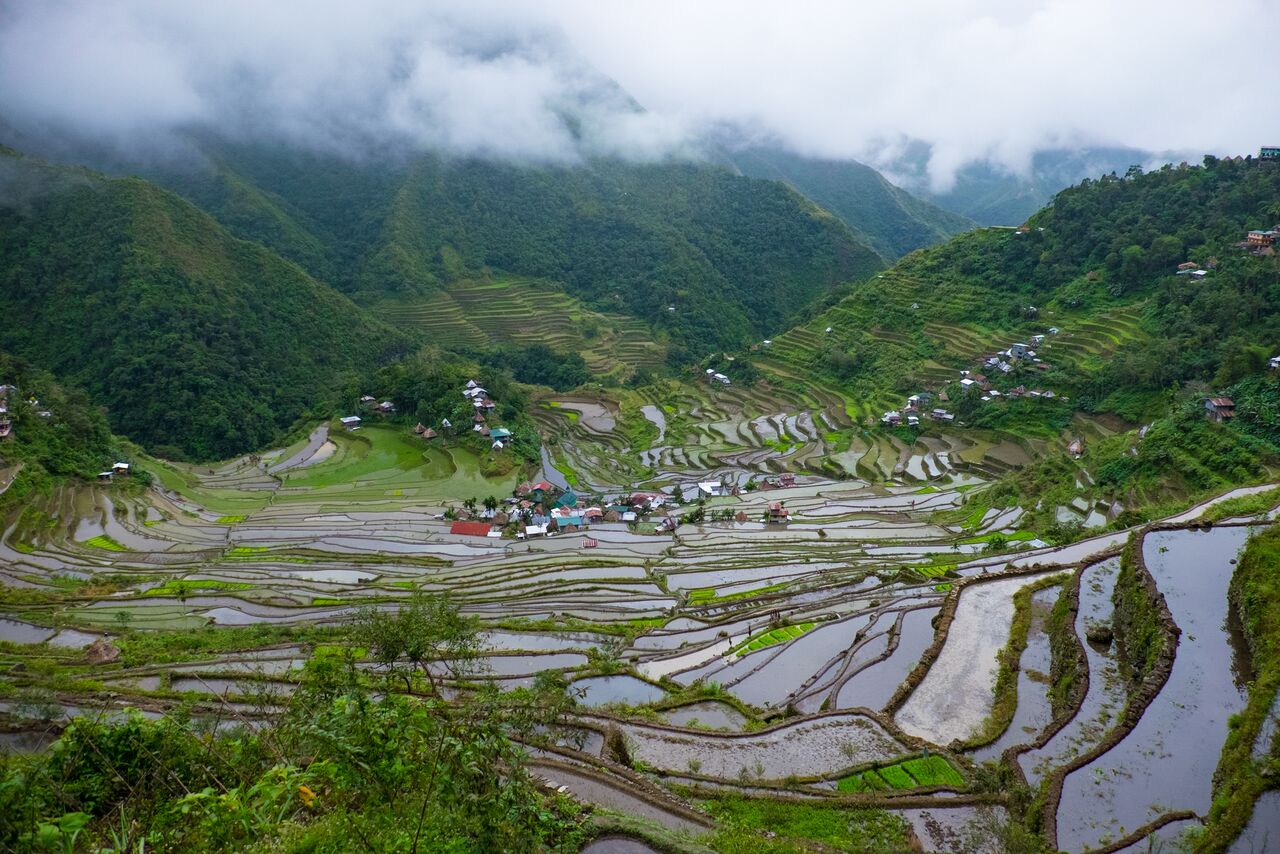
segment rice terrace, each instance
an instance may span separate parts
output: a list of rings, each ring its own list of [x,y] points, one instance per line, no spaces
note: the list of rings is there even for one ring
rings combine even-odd
[[[0,854],[1280,854],[1280,112],[1275,107],[1277,9],[1258,0],[1015,3],[610,3],[9,0],[0,5]]]
[[[366,413],[360,427],[325,421],[290,446],[208,467],[137,457],[152,486],[140,490],[122,470],[107,484],[62,487],[13,514],[3,530],[6,745],[28,751],[56,736],[69,717],[184,716],[218,729],[256,726],[282,712],[321,661],[344,662],[375,683],[393,666],[350,631],[357,616],[440,595],[480,622],[479,646],[464,670],[434,658],[399,689],[469,691],[480,681],[507,690],[529,687],[550,670],[575,702],[525,739],[531,773],[566,796],[613,815],[594,851],[627,837],[638,850],[692,850],[726,823],[783,822],[830,809],[851,817],[846,844],[944,851],[1002,851],[1025,813],[1056,849],[1132,852],[1207,820],[1225,749],[1268,755],[1276,738],[1274,693],[1259,696],[1249,650],[1226,614],[1235,557],[1279,498],[1269,486],[1231,490],[1172,517],[1131,529],[1104,526],[1057,547],[1026,527],[1025,511],[987,506],[992,481],[1032,454],[1010,437],[976,446],[960,432],[921,438],[915,446],[855,426],[845,402],[828,392],[667,384],[644,393],[546,395],[534,409],[546,451],[540,472],[488,473],[467,428],[452,440]],[[1251,822],[1266,828],[1279,802],[1264,794]]]

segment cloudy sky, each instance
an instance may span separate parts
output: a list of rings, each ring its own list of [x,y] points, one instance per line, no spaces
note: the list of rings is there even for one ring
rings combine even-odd
[[[442,4],[412,0],[269,2],[258,0],[5,0],[0,6],[0,119],[24,132],[53,136],[79,134],[124,147],[152,144],[181,129],[210,123],[226,133],[282,137],[305,145],[354,151],[372,139],[505,158],[568,161],[598,153],[650,158],[697,151],[699,139],[728,130],[778,142],[806,154],[887,162],[907,139],[932,144],[930,172],[939,188],[965,162],[987,159],[1021,170],[1034,150],[1058,146],[1125,145],[1160,151],[1247,152],[1280,139],[1280,116],[1271,93],[1280,74],[1280,17],[1262,0],[1020,0],[882,0],[875,2],[675,0],[549,0]]]

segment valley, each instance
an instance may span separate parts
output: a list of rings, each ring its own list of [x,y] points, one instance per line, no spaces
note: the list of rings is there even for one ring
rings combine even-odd
[[[432,663],[451,690],[530,688],[548,670],[561,674],[576,703],[525,742],[531,773],[583,804],[627,817],[609,833],[661,851],[723,849],[764,809],[771,828],[814,811],[850,816],[844,845],[998,852],[1024,823],[1062,850],[1117,851],[1210,822],[1214,767],[1227,737],[1226,708],[1202,707],[1179,685],[1234,655],[1233,671],[1217,673],[1237,708],[1262,702],[1241,681],[1252,666],[1238,639],[1222,629],[1232,557],[1280,499],[1255,487],[1228,491],[1169,520],[1131,531],[1111,526],[1059,547],[1042,540],[1022,510],[987,505],[993,482],[1036,456],[1063,452],[1061,439],[981,441],[958,430],[908,442],[858,425],[863,412],[833,390],[790,391],[782,374],[753,387],[671,384],[637,392],[545,394],[532,407],[546,451],[538,503],[628,510],[547,536],[524,537],[520,503],[530,504],[518,470],[491,477],[467,436],[425,441],[402,424],[369,416],[354,433],[335,421],[319,424],[288,446],[207,466],[135,458],[153,486],[139,490],[123,475],[109,485],[62,486],[11,515],[1,539],[6,740],[10,750],[48,743],[74,714],[111,722],[133,709],[150,721],[183,714],[221,729],[265,727],[310,680],[317,661],[345,659],[375,685],[383,668],[350,628],[363,608],[387,609],[421,594],[443,595],[483,626],[477,655],[465,677]],[[1140,553],[1170,611],[1158,627],[1173,673],[1154,672],[1132,690],[1120,678],[1130,652],[1122,641],[1094,642],[1118,591],[1117,566]],[[1183,781],[1142,808],[1116,791],[1099,799],[1098,787],[1160,773],[1172,733],[1191,725],[1205,734],[1194,749],[1176,747]],[[499,499],[478,536],[450,521],[489,495]],[[1259,756],[1273,753],[1273,726],[1257,733]],[[108,650],[107,660],[85,664],[85,648]]]

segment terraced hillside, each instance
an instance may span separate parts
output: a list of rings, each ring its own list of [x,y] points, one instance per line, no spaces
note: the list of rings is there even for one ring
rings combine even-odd
[[[877,485],[801,474],[793,486],[760,488],[665,508],[679,519],[670,533],[654,532],[660,515],[529,540],[458,533],[441,514],[485,490],[508,495],[513,483],[480,478],[447,449],[431,451],[387,428],[369,428],[365,438],[329,434],[323,424],[303,443],[209,468],[143,461],[158,483],[146,492],[99,484],[61,489],[11,515],[0,538],[4,600],[4,715],[8,748],[41,743],[79,713],[115,720],[128,705],[162,720],[187,707],[196,721],[271,721],[323,661],[350,660],[358,677],[376,685],[384,666],[351,636],[350,621],[363,605],[392,610],[415,592],[445,593],[485,627],[477,677],[510,691],[550,669],[567,680],[576,703],[558,724],[530,738],[533,772],[598,813],[628,816],[625,833],[679,851],[728,850],[730,792],[779,798],[777,810],[813,809],[854,833],[872,816],[900,849],[990,852],[1027,807],[1017,788],[991,788],[991,761],[1040,790],[1045,836],[1069,850],[1102,850],[1202,820],[1209,808],[1214,760],[1228,731],[1225,707],[1195,701],[1188,690],[1217,669],[1230,556],[1247,528],[1149,533],[1137,546],[1186,633],[1166,687],[1144,694],[1142,722],[1118,718],[1117,650],[1084,645],[1118,585],[1131,584],[1115,558],[1129,533],[1117,530],[1056,550],[1022,527],[1023,511],[985,508],[983,476],[948,469],[945,450],[906,455],[929,485]],[[778,464],[750,449],[795,444],[800,455],[852,428],[814,398],[756,391],[733,395],[689,393],[662,407],[639,396],[611,405],[569,396],[549,400],[539,416],[565,449],[597,443],[602,458],[626,441],[667,448],[649,488],[678,497],[684,483],[720,468],[762,474]],[[1102,811],[1086,791],[1104,762],[1165,788],[1150,808],[1117,792]],[[1006,646],[1018,641],[1023,670],[1089,667],[1064,712],[1042,680],[1010,680]],[[1184,725],[1212,735],[1176,755],[1182,776],[1161,775],[1152,745]],[[1259,505],[1245,493],[1191,510],[1177,524],[1217,511],[1258,513],[1276,501],[1274,491]],[[84,664],[85,645],[107,642],[120,653],[107,663]],[[1205,551],[1195,574],[1179,571],[1183,546]],[[1065,626],[1045,616],[1061,602],[1081,616]],[[760,521],[776,503],[790,510],[785,524]],[[453,683],[449,660],[430,661],[434,677]],[[578,457],[583,472],[610,471],[604,463]]]
[[[1011,378],[1012,384],[1043,385],[1070,392],[1098,374],[1112,356],[1125,347],[1140,347],[1151,335],[1142,326],[1144,305],[1141,301],[1091,312],[1074,311],[1052,304],[1037,309],[1033,316],[994,316],[981,290],[943,276],[922,276],[897,267],[856,286],[843,299],[806,322],[786,330],[759,351],[759,364],[789,376],[816,374],[850,390],[859,419],[868,419],[900,405],[905,396],[922,390],[936,392],[958,381],[962,370],[982,371],[981,359],[1037,334],[1047,336],[1036,353],[1051,370],[1034,372],[1024,364]],[[1012,231],[1000,230],[996,239],[1015,239]],[[1049,328],[1061,330],[1050,336]]]
[[[430,340],[450,349],[480,349],[507,342],[546,344],[559,352],[580,353],[594,375],[606,380],[623,380],[642,367],[656,368],[664,364],[665,348],[654,341],[654,332],[644,323],[628,316],[595,312],[551,283],[526,279],[463,282],[429,296],[382,302],[373,307],[373,312],[390,324],[424,332]]]

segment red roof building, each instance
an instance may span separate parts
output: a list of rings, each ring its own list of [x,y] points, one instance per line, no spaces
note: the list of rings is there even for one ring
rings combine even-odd
[[[485,522],[478,522],[456,521],[451,524],[450,533],[456,535],[487,537],[491,527],[489,523]]]

